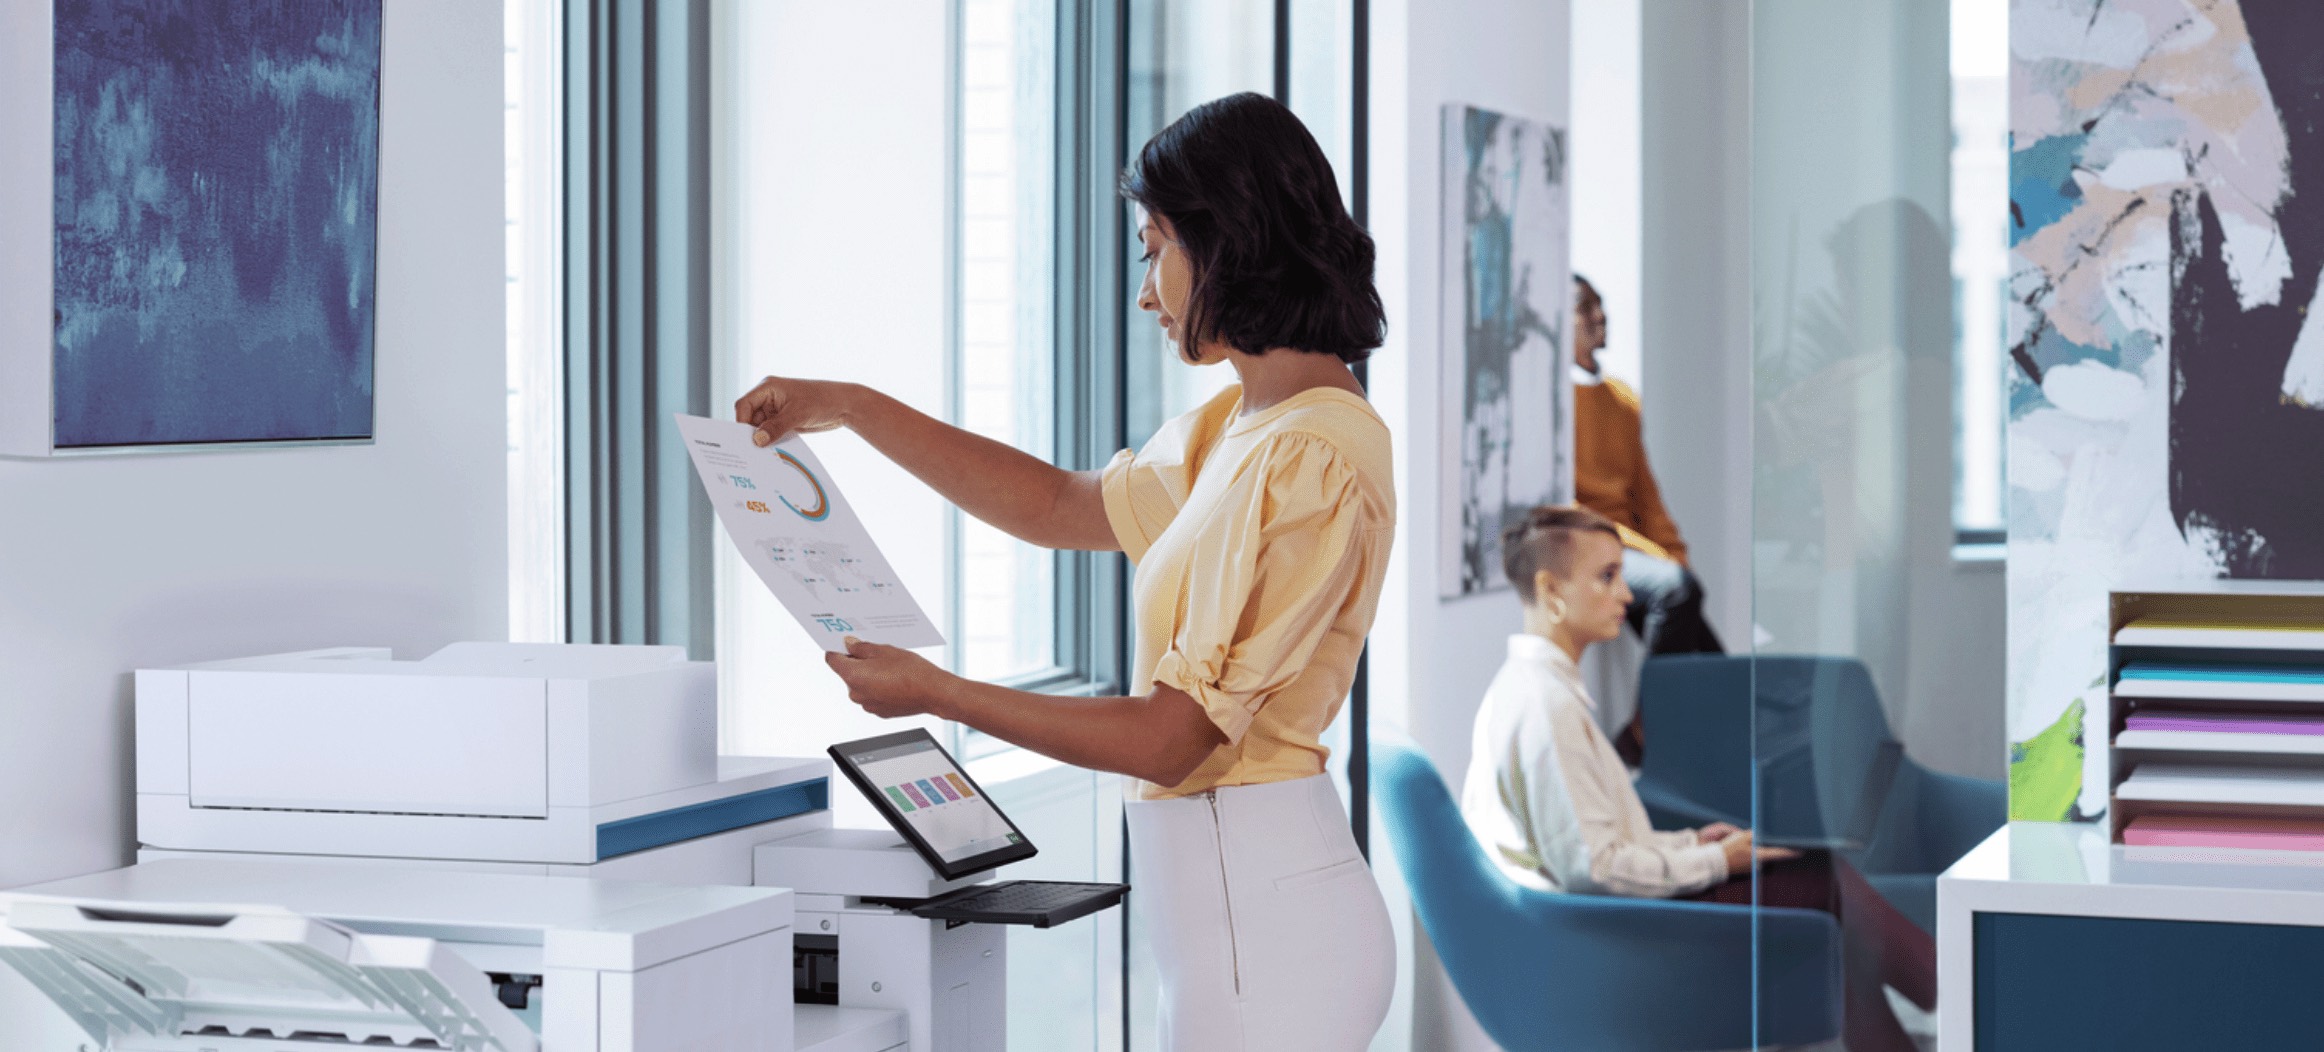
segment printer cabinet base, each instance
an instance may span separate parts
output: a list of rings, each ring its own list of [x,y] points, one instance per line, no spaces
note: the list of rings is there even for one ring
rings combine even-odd
[[[904,1015],[898,1011],[829,1005],[801,1004],[794,1007],[795,1052],[909,1052],[909,1032]]]
[[[551,969],[544,978],[543,1052],[790,1052],[794,1023],[792,1002],[768,992],[787,988],[791,961],[789,930],[760,934],[633,973]]]
[[[1006,929],[997,925],[977,924],[953,925],[879,907],[852,906],[826,912],[800,911],[794,931],[804,934],[836,929],[839,939],[840,1006],[902,1010],[909,1020],[911,1052],[1006,1052]]]

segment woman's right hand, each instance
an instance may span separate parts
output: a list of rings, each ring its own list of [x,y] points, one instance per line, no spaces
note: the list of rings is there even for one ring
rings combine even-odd
[[[965,512],[1020,539],[1049,548],[1102,551],[1121,550],[1104,509],[1101,477],[1097,471],[1069,472],[998,441],[930,417],[873,388],[858,383],[766,377],[735,403],[735,419],[754,428],[753,443],[763,447],[797,433],[847,428]]]
[[[756,445],[765,446],[794,433],[808,433],[832,430],[848,424],[848,408],[856,385],[839,382],[795,379],[769,376],[735,403],[736,420],[758,428],[752,439]]]

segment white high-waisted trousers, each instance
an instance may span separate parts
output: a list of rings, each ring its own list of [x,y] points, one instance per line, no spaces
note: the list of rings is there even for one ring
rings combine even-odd
[[[1358,849],[1331,779],[1320,775],[1292,781],[1224,788],[1185,798],[1127,803],[1136,906],[1147,913],[1161,979],[1161,1047],[1167,1052],[1339,1052],[1366,1048],[1386,1016],[1395,976],[1394,941],[1382,895]]]

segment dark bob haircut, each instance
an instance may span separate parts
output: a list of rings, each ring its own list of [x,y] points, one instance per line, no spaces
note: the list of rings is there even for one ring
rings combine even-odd
[[[1121,194],[1170,222],[1192,263],[1193,282],[1181,353],[1191,359],[1198,347],[1214,341],[1254,355],[1276,348],[1332,354],[1349,363],[1365,360],[1384,341],[1385,313],[1373,282],[1375,255],[1372,239],[1347,215],[1328,161],[1308,130],[1288,109],[1264,95],[1241,93],[1203,104],[1173,122],[1146,144],[1120,181]]]

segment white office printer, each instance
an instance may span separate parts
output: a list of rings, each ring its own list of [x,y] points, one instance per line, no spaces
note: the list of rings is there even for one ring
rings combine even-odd
[[[913,823],[953,813],[934,806],[888,817],[898,830],[833,830],[828,809],[831,759],[717,757],[715,670],[669,647],[465,643],[410,662],[373,647],[328,650],[138,671],[135,709],[140,862],[284,862],[399,873],[498,873],[798,890],[801,917],[788,968],[753,996],[784,1003],[790,1027],[751,1049],[805,1052],[998,1052],[1006,1046],[1006,923],[1056,924],[1121,901],[1114,885],[1009,912],[966,902],[1008,859],[1032,854],[1031,845],[972,838],[958,851],[922,838]],[[484,965],[499,974],[508,1004],[528,1004],[525,970]],[[934,762],[942,753],[928,740],[881,760],[886,765]],[[298,913],[345,924],[335,899]],[[375,876],[348,874],[328,886],[374,887]],[[205,900],[286,904],[256,892]],[[982,819],[1017,832],[996,809]],[[547,1052],[565,1052],[547,1032]]]
[[[121,1052],[319,1052],[356,1046],[492,1052],[776,1052],[792,1047],[792,1003],[764,992],[782,987],[790,969],[792,896],[783,890],[676,886],[535,876],[328,867],[294,863],[169,860],[0,893],[0,956],[68,1014],[99,1048]],[[0,1045],[24,1049],[6,1028],[24,1021],[0,1020]]]
[[[395,661],[384,648],[345,648],[146,670],[136,676],[137,827],[145,859],[186,852],[456,860],[530,872],[748,885],[751,847],[786,830],[828,826],[828,761],[718,756],[715,667],[687,660],[680,647],[463,643],[416,661]]]

